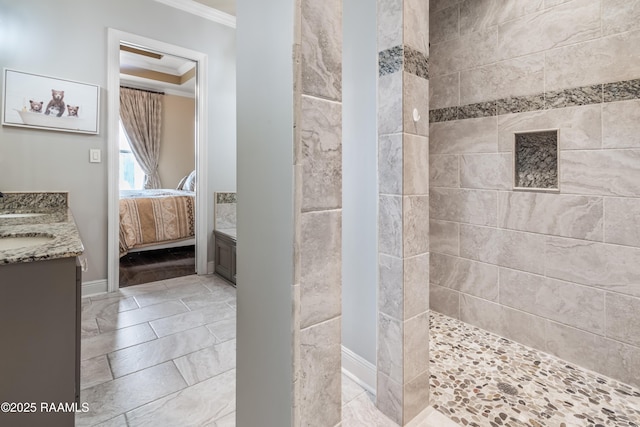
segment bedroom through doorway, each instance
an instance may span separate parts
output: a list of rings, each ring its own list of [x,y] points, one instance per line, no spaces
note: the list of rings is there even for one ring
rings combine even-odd
[[[109,179],[110,187],[109,238],[109,290],[206,272],[207,241],[199,233],[206,229],[206,207],[200,206],[200,200],[207,200],[198,193],[206,188],[206,183],[198,183],[201,176],[198,159],[202,155],[198,140],[203,134],[199,116],[202,112],[203,87],[198,77],[204,64],[200,55],[182,48],[115,31],[110,31],[110,88],[116,89],[110,100],[110,109],[114,112],[110,127],[115,137],[110,140],[110,156]]]
[[[195,116],[196,112],[195,97],[196,63],[188,59],[156,52],[146,48],[120,44],[120,109],[119,132],[119,219],[120,223],[119,262],[119,285],[124,287],[195,274]]]

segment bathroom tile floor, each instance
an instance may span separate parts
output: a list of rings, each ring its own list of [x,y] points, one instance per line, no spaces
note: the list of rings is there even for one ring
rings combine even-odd
[[[113,294],[100,295],[83,299],[82,324],[81,401],[89,404],[90,411],[76,415],[76,426],[202,426],[219,427],[235,425],[235,329],[236,303],[235,288],[219,277],[192,275],[124,288]],[[501,426],[640,426],[640,392],[615,381],[576,369],[561,361],[437,313],[433,313],[431,331],[432,407],[420,422],[411,422],[410,427]],[[373,396],[344,374],[342,381],[343,418],[342,427],[396,427],[394,423],[376,409]]]

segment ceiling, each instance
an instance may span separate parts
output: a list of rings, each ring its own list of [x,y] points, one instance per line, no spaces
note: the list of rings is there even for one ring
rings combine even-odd
[[[193,0],[204,5],[218,10],[229,14],[235,16],[236,14],[236,0]]]
[[[191,97],[195,97],[195,62],[184,58],[150,52],[143,47],[121,46],[120,57],[121,85],[164,92],[170,94]],[[236,0],[156,0],[175,7],[188,10],[193,13],[198,13],[190,4],[200,4],[200,9],[209,8],[213,14],[223,12],[222,15],[227,14],[235,18],[236,10]]]
[[[155,52],[139,47],[121,45],[120,56],[120,75],[121,85],[164,92],[168,94],[191,97],[195,97],[195,62],[187,59]]]

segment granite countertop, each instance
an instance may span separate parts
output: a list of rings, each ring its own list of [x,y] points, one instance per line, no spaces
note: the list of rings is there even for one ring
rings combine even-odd
[[[230,237],[234,240],[238,239],[237,238],[237,232],[236,228],[229,228],[227,229],[216,229],[215,231],[222,234],[226,235]]]
[[[72,257],[83,254],[84,248],[72,214],[67,205],[66,193],[5,193],[5,197],[0,200],[0,214],[12,213],[38,213],[38,216],[13,218],[0,218],[0,237],[46,235],[53,237],[51,240],[41,245],[0,250],[0,265]],[[47,197],[43,199],[42,194],[51,194],[59,198],[60,194],[64,194],[63,204],[59,199],[49,203]],[[19,196],[28,200],[29,203],[16,202]]]

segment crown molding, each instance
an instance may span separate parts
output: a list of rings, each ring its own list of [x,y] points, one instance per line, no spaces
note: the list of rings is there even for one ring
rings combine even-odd
[[[192,0],[154,0],[158,2],[184,11],[212,21],[232,28],[236,28],[236,17],[234,16],[206,6]]]

